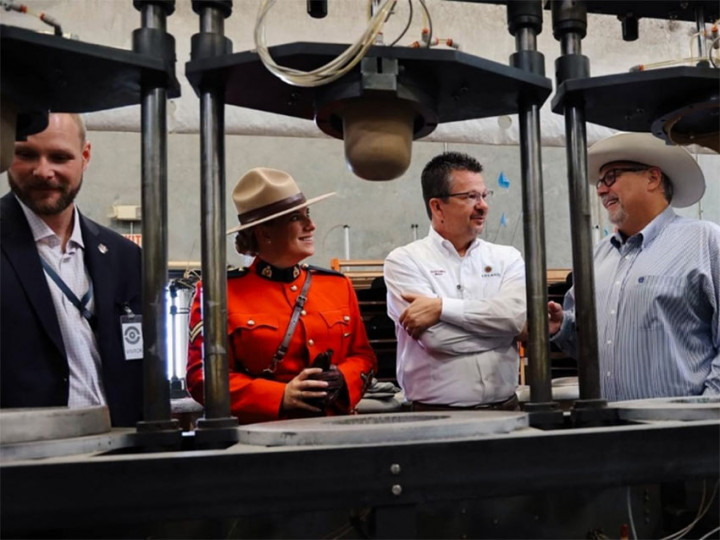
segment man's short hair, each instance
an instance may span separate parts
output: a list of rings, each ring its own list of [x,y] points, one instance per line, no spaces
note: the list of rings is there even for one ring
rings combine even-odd
[[[451,175],[452,171],[469,171],[475,173],[481,173],[484,167],[474,158],[468,154],[457,152],[445,152],[430,160],[423,169],[421,176],[422,191],[427,213],[430,219],[432,215],[429,203],[430,199],[442,196],[451,192]]]

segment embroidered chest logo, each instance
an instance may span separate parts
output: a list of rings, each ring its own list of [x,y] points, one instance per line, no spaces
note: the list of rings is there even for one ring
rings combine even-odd
[[[445,274],[446,273],[445,270],[441,269],[436,269],[434,270],[430,270],[430,273],[435,276],[441,276]]]
[[[498,272],[492,272],[492,267],[488,265],[489,266],[485,266],[483,275],[481,276],[485,278],[494,277],[500,277],[501,274]]]

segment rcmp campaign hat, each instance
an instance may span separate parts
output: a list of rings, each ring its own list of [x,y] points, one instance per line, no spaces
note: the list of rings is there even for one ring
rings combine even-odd
[[[226,234],[232,234],[292,212],[320,201],[336,194],[332,192],[309,199],[302,193],[292,176],[285,172],[270,168],[254,168],[245,173],[238,181],[233,191],[233,199],[237,212],[240,224],[228,230]]]
[[[697,162],[684,147],[667,145],[664,141],[649,133],[619,133],[597,142],[588,149],[588,175],[590,183],[594,185],[600,175],[600,169],[607,163],[629,161],[660,168],[669,179],[673,186],[672,206],[680,208],[690,206],[701,199],[706,187],[703,173]]]

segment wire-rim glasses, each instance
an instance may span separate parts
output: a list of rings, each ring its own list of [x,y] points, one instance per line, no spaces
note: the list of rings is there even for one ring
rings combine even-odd
[[[474,204],[477,204],[480,200],[487,201],[491,199],[494,193],[492,190],[488,190],[482,193],[476,191],[472,191],[452,193],[446,193],[436,196],[443,199],[452,197],[456,197],[461,199],[465,201],[470,201]]]

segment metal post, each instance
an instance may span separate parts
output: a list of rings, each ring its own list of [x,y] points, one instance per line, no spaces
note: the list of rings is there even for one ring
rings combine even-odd
[[[167,375],[167,348],[166,344],[167,310],[166,292],[168,259],[167,236],[167,125],[166,113],[167,87],[155,86],[149,87],[143,86],[141,110],[142,146],[142,222],[143,244],[143,317],[144,367],[144,421],[138,423],[138,432],[154,432],[165,431],[177,436],[176,443],[180,442],[179,422],[171,418],[169,387]],[[171,55],[174,62],[174,42],[166,33],[166,15],[174,11],[174,2],[136,0],[134,6],[141,11],[142,29],[133,35],[135,52]],[[151,49],[159,43],[164,45],[160,51]]]
[[[705,17],[703,5],[698,2],[695,6],[696,27],[698,33],[697,40],[699,61],[697,65],[704,67],[709,67],[708,53],[705,35]]]
[[[347,225],[343,225],[344,235],[344,256],[346,260],[350,259],[350,236],[349,234],[350,230],[350,226],[346,224]]]
[[[204,382],[205,414],[203,419],[198,420],[196,437],[198,441],[211,430],[220,430],[224,439],[233,438],[232,426],[237,425],[237,419],[230,414],[229,377],[227,350],[227,285],[226,262],[225,163],[224,138],[224,82],[219,80],[209,80],[202,85],[200,97],[201,172],[201,211],[203,332],[204,344]],[[231,52],[230,42],[224,36],[224,19],[231,13],[231,2],[204,0],[193,0],[193,10],[200,15],[200,34],[193,35],[192,58],[217,56]]]
[[[564,107],[566,138],[569,193],[570,198],[574,287],[576,303],[575,315],[578,340],[579,394],[584,406],[604,405],[600,395],[597,331],[594,291],[594,275],[592,253],[592,233],[589,185],[587,173],[587,146],[584,107],[583,103],[565,102]],[[589,63],[587,57],[581,55],[581,40],[585,35],[587,23],[585,3],[568,0],[553,0],[552,9],[554,37],[561,41],[562,56],[556,60],[557,85],[567,79],[589,76]]]
[[[520,142],[523,195],[523,222],[526,274],[528,342],[527,347],[531,402],[525,408],[533,414],[540,414],[542,422],[550,421],[556,423],[562,422],[561,413],[548,415],[543,411],[555,411],[559,406],[552,402],[551,371],[549,356],[547,305],[547,273],[545,247],[544,209],[540,139],[539,104],[522,96],[519,106]],[[507,14],[509,32],[515,36],[517,53],[511,56],[511,65],[544,76],[544,56],[537,51],[537,36],[542,30],[542,3],[532,0],[508,2]]]

